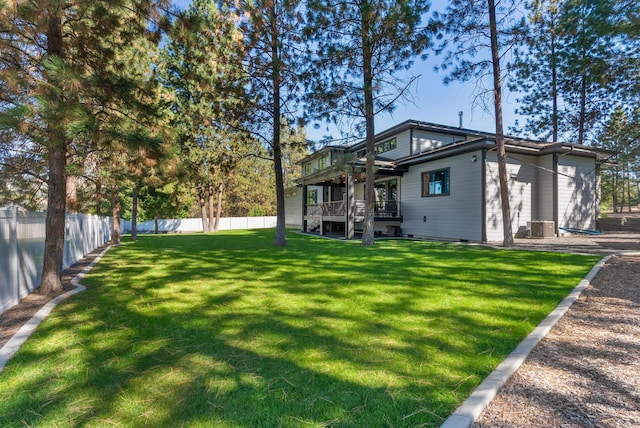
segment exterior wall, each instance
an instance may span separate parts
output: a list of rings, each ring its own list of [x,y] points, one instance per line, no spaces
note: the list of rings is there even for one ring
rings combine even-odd
[[[365,186],[364,182],[360,182],[355,184],[354,189],[354,199],[357,200],[364,200],[365,198],[364,192],[365,194],[364,187]]]
[[[538,161],[537,176],[536,178],[537,182],[534,206],[536,207],[534,216],[534,220],[540,220],[553,221],[554,219],[553,211],[554,199],[554,188],[553,155],[547,155],[538,157]]]
[[[381,153],[380,156],[390,159],[398,159],[406,157],[410,155],[410,137],[411,133],[409,129],[395,135],[396,141],[396,149]],[[388,139],[382,140],[380,142],[389,140]]]
[[[285,222],[287,227],[296,228],[302,228],[302,209],[303,205],[302,196],[303,192],[301,187],[294,187],[285,190]]]
[[[402,226],[402,235],[407,236],[460,240],[482,241],[482,172],[481,151],[476,151],[413,166],[409,170],[402,178],[401,184],[403,221]],[[450,194],[443,196],[422,197],[422,173],[450,167]],[[474,154],[479,161],[471,162]]]
[[[535,194],[534,185],[537,173],[537,159],[532,156],[510,154],[507,158],[507,170],[512,229],[513,234],[517,233],[520,226],[526,227],[528,221],[535,220],[535,208],[532,203]],[[486,165],[486,187],[485,191],[486,203],[486,228],[488,241],[503,241],[502,205],[501,204],[499,179],[498,172],[497,155],[495,151],[487,152]]]
[[[596,228],[596,167],[594,159],[566,155],[558,157],[558,226],[591,230]]]
[[[414,130],[413,135],[413,140],[411,146],[411,154],[417,154],[438,148],[464,139],[464,137],[418,130]]]

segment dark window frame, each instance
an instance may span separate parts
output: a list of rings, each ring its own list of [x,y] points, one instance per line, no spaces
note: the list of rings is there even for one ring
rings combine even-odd
[[[431,170],[423,172],[421,176],[421,197],[431,197],[450,196],[450,167],[435,170]],[[439,193],[429,193],[429,184],[433,181],[442,181],[440,180],[435,180],[437,174],[444,173],[444,189]]]

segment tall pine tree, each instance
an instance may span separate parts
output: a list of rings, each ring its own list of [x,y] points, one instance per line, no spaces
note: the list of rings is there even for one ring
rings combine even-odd
[[[498,170],[502,211],[503,233],[503,247],[509,247],[513,245],[512,221],[510,208],[502,111],[502,98],[504,55],[520,43],[523,36],[522,30],[524,26],[523,19],[519,17],[518,7],[520,2],[516,0],[497,2],[493,0],[452,0],[448,5],[445,12],[434,14],[433,26],[439,30],[439,37],[444,40],[437,52],[446,52],[441,68],[449,73],[444,79],[445,84],[458,79],[464,81],[475,79],[477,87],[484,87],[484,78],[492,82],[488,85],[491,89],[479,94],[480,98],[491,94],[494,114]]]
[[[343,1],[312,0],[307,3],[308,20],[309,24],[307,30],[314,52],[307,78],[311,96],[309,106],[316,116],[336,121],[346,117],[355,118],[360,126],[364,125],[366,146],[365,208],[362,245],[374,244],[375,178],[375,115],[391,111],[396,101],[404,96],[415,77],[404,80],[398,78],[398,72],[410,68],[416,56],[424,55],[429,41],[427,30],[421,26],[422,15],[428,11],[429,2],[425,0],[411,0],[389,1],[385,0]]]
[[[0,124],[11,127],[26,138],[32,144],[41,148],[46,160],[47,207],[46,232],[41,291],[47,294],[62,291],[61,273],[65,227],[67,154],[74,139],[95,126],[93,105],[98,93],[123,94],[121,74],[127,65],[118,54],[122,46],[129,46],[136,38],[149,34],[149,20],[156,11],[157,2],[150,0],[122,0],[118,1],[82,0],[48,0],[43,2],[17,1],[0,4],[0,26],[3,30],[0,40],[0,84],[2,95],[0,99]]]

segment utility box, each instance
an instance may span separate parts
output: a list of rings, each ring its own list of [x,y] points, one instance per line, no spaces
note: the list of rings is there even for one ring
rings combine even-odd
[[[529,233],[529,237],[534,238],[551,238],[555,237],[555,221],[531,221],[527,223],[527,228]]]

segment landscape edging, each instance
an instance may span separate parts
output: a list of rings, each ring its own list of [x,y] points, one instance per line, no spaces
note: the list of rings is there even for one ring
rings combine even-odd
[[[608,255],[600,260],[579,283],[568,296],[563,299],[556,307],[496,368],[444,422],[439,428],[469,428],[476,420],[502,387],[524,362],[531,351],[549,332],[553,326],[557,323],[588,286],[605,264],[616,255]]]
[[[11,338],[0,350],[0,373],[6,364],[19,349],[22,345],[41,323],[58,304],[71,296],[83,291],[87,289],[79,282],[104,255],[112,246],[108,246],[88,265],[70,281],[75,288],[54,298],[37,311]]]

